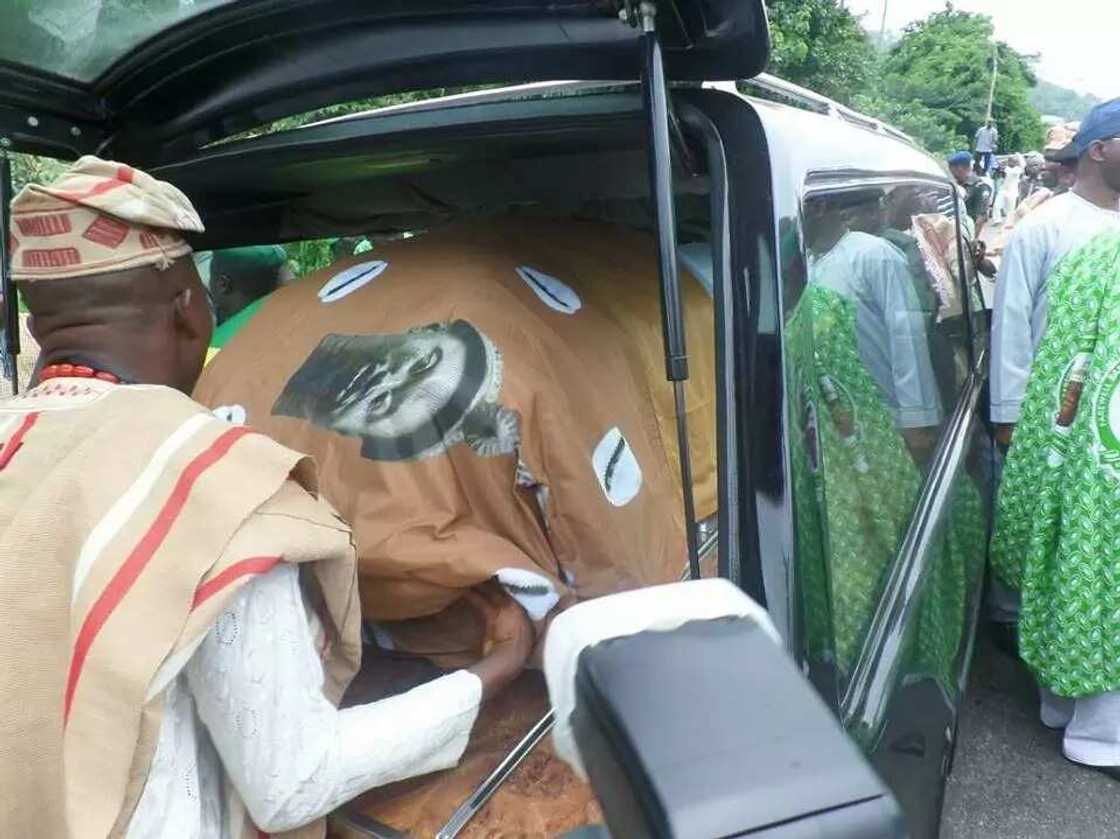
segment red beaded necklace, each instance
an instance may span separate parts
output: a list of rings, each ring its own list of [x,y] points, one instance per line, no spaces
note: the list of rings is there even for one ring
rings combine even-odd
[[[63,363],[48,365],[39,372],[38,381],[42,382],[54,378],[89,378],[96,379],[113,384],[121,384],[121,379],[114,374],[105,371],[97,370],[89,366]]]

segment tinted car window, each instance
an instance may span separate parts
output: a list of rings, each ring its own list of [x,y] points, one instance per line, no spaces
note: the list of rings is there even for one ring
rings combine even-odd
[[[920,489],[968,374],[967,311],[958,277],[955,221],[937,210],[949,187],[920,182],[849,184],[843,188],[808,192],[802,208],[803,277],[787,276],[785,295],[785,332],[798,564],[802,578],[803,629],[810,657],[834,666],[842,692],[860,654],[886,578],[914,512]],[[949,686],[955,681],[957,656],[965,630],[968,593],[965,568],[975,561],[952,524],[942,536],[911,637],[913,670]],[[983,521],[977,492],[961,503],[978,514],[950,518],[974,519],[978,528],[962,525],[982,546]]]

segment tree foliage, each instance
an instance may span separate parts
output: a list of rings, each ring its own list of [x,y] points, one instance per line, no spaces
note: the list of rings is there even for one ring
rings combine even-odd
[[[17,192],[28,183],[49,183],[62,173],[66,164],[60,161],[50,158],[27,154],[17,153],[11,154],[13,189]]]
[[[994,38],[992,22],[987,16],[958,11],[949,3],[944,10],[908,26],[886,51],[878,51],[857,18],[837,0],[768,0],[773,46],[770,71],[880,118],[912,135],[932,152],[940,154],[972,146],[972,138],[986,116],[992,57],[997,54],[999,65],[993,114],[999,128],[1001,150],[1027,150],[1040,146],[1044,129],[1037,111],[1030,101],[1030,93],[1037,81],[1029,59]]]
[[[768,0],[772,48],[768,69],[772,73],[842,102],[848,103],[871,84],[876,64],[876,54],[857,18],[834,0]]]
[[[893,102],[917,102],[937,115],[939,124],[952,133],[956,146],[970,149],[975,132],[983,123],[986,115],[993,57],[998,56],[998,70],[992,116],[1000,131],[1000,146],[1002,151],[1017,151],[1037,148],[1043,140],[1043,127],[1039,114],[1029,102],[1030,89],[1038,82],[1028,60],[1005,44],[995,42],[992,21],[987,16],[958,11],[949,7],[907,27],[901,39],[885,57],[880,82],[882,95]]]

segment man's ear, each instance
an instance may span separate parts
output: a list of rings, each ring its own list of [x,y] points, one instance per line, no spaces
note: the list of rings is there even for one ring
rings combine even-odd
[[[1105,147],[1104,143],[1099,141],[1095,141],[1089,145],[1087,152],[1088,157],[1095,162],[1099,163],[1104,162],[1106,158]]]
[[[194,290],[190,288],[185,288],[178,293],[174,300],[174,317],[176,329],[192,339],[203,337],[196,318],[192,317],[191,312]]]

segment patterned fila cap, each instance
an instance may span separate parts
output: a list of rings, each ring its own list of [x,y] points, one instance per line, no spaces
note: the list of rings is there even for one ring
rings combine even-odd
[[[85,155],[51,185],[28,184],[12,201],[12,276],[15,281],[26,282],[102,274],[151,264],[162,271],[176,259],[191,252],[191,246],[179,235],[179,231],[203,232],[204,227],[193,205],[178,188],[129,166]]]

